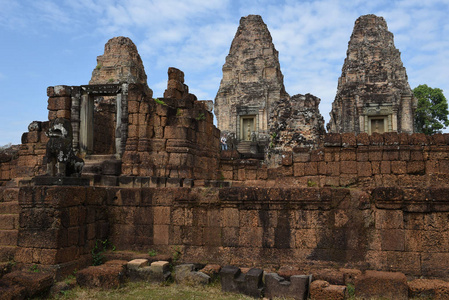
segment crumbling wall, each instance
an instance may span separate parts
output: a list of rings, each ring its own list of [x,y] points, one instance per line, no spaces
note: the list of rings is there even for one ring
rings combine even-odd
[[[19,145],[10,145],[12,146],[5,148],[7,149],[0,150],[0,186],[8,181],[9,181],[16,177],[16,172],[18,159]]]
[[[174,248],[181,253],[180,261],[217,263],[221,265],[257,266],[278,267],[282,265],[298,266],[305,271],[312,266],[318,268],[335,266],[390,271],[400,271],[411,276],[436,277],[447,277],[449,264],[448,238],[446,232],[449,216],[448,188],[411,188],[385,187],[361,189],[331,188],[148,188],[136,189],[77,187],[29,187],[20,189],[19,202],[22,207],[16,261],[41,264],[50,267],[71,270],[89,259],[88,254],[94,246],[94,239],[107,239],[119,250],[133,250],[146,251],[153,249],[160,253],[172,253]]]
[[[213,124],[213,117],[208,107],[208,102],[198,101],[194,95],[188,93],[188,87],[184,83],[184,75],[181,71],[170,67],[168,86],[164,94],[166,98],[152,99],[145,95],[144,91],[137,85],[130,84],[128,93],[129,130],[126,150],[123,156],[122,174],[134,176],[149,176],[194,179],[213,179],[217,177],[219,150],[219,131]]]
[[[290,151],[297,146],[315,148],[320,144],[320,139],[325,135],[324,120],[319,111],[319,107],[320,99],[310,94],[303,95],[299,94],[289,98],[281,99],[275,103],[272,114],[270,116],[270,126],[271,142],[269,151],[273,153],[277,152]]]
[[[356,136],[352,133],[338,134],[325,134],[322,145],[316,149],[311,149],[307,147],[294,147],[292,151],[287,151],[281,154],[279,160],[271,165],[255,160],[244,160],[225,158],[220,159],[220,170],[222,179],[233,180],[233,186],[284,186],[349,187],[370,187],[389,186],[412,187],[426,187],[434,185],[447,186],[449,173],[449,134],[439,134],[428,136],[421,134],[392,133],[367,135],[365,132]]]
[[[14,258],[16,262],[27,264],[38,264],[49,267],[51,271],[59,275],[67,275],[91,264],[92,258],[91,252],[97,240],[105,241],[109,235],[108,213],[106,209],[107,199],[111,200],[106,189],[64,186],[65,187],[36,186],[38,187],[22,187],[19,191],[19,204],[21,208],[20,212],[19,229],[17,245],[18,247]]]

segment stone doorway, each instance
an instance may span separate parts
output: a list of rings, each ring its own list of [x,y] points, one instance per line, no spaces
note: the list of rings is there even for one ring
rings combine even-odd
[[[370,117],[369,120],[369,134],[371,134],[375,132],[378,133],[383,134],[381,133],[387,132],[386,125],[387,125],[387,121],[385,116],[381,116],[377,117]]]
[[[116,96],[99,96],[94,98],[93,130],[93,137],[94,141],[92,154],[100,155],[115,154],[116,150],[115,151],[116,111]]]
[[[245,116],[240,118],[240,140],[247,141],[251,141],[251,134],[256,131],[255,130],[255,116]]]

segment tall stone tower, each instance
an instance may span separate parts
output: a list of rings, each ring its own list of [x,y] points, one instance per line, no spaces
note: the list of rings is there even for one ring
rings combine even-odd
[[[89,83],[91,85],[97,84],[120,83],[137,83],[147,85],[147,76],[144,69],[143,63],[139,54],[136,46],[130,38],[119,36],[110,39],[105,45],[104,50],[104,54],[97,57],[97,65],[93,70],[91,79]]]
[[[386,22],[383,18],[372,15],[366,15],[360,17],[356,20],[352,35],[348,44],[347,56],[342,67],[342,74],[338,82],[337,92],[330,115],[330,121],[327,125],[328,132],[353,132],[357,133],[366,132],[370,134],[374,132],[380,133],[393,131],[398,132],[412,133],[414,129],[413,116],[417,103],[409,86],[405,68],[402,63],[399,50],[395,47],[393,34],[388,31]]]
[[[214,106],[218,128],[225,134],[234,133],[237,141],[247,141],[255,136],[260,137],[268,134],[269,125],[268,124],[270,111],[274,109],[274,103],[282,98],[288,97],[283,84],[283,76],[279,65],[278,52],[273,45],[271,35],[261,17],[256,14],[241,18],[240,25],[234,38],[223,68],[223,77],[216,97]]]

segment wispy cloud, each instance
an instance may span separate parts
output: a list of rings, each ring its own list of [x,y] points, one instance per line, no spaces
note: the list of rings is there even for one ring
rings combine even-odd
[[[191,91],[200,98],[214,99],[222,75],[221,69],[239,24],[240,17],[250,14],[260,14],[271,32],[275,46],[278,51],[286,88],[291,95],[299,93],[311,93],[323,99],[320,106],[322,115],[327,119],[336,91],[338,81],[355,20],[361,15],[372,13],[385,18],[390,31],[394,34],[396,47],[402,52],[401,56],[412,88],[422,83],[441,88],[449,94],[449,57],[446,52],[449,47],[449,4],[447,0],[381,0],[368,2],[363,0],[345,1],[325,0],[307,1],[285,0],[276,1],[262,0],[239,1],[235,0],[121,0],[68,0],[18,1],[0,0],[0,29],[21,34],[31,32],[39,36],[60,33],[67,41],[55,40],[55,53],[48,53],[49,59],[62,53],[67,53],[67,49],[58,46],[70,40],[72,53],[82,53],[89,47],[89,51],[96,51],[92,58],[93,65],[84,68],[95,68],[95,55],[102,54],[102,45],[110,38],[120,35],[130,36],[136,44],[144,62],[150,86],[155,92],[155,96],[161,96],[165,88],[167,79],[167,68],[171,66],[182,69]],[[38,70],[46,77],[45,70]]]

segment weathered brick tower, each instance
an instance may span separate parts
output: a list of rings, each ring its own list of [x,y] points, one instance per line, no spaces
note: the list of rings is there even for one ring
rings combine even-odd
[[[414,133],[413,116],[417,103],[409,86],[405,68],[402,63],[399,50],[395,47],[393,34],[388,31],[386,22],[383,18],[372,15],[365,15],[356,20],[353,32],[348,45],[347,56],[342,68],[342,74],[339,79],[337,93],[330,114],[331,118],[327,126],[328,131],[335,133],[352,132],[359,133],[363,132],[370,133],[397,132]]]
[[[241,18],[240,25],[234,38],[223,68],[223,77],[215,101],[215,112],[217,119],[217,126],[221,131],[223,135],[231,136],[238,145],[237,150],[241,153],[256,151],[255,146],[260,151],[270,143],[272,149],[283,151],[298,145],[316,145],[318,139],[324,132],[324,121],[318,109],[320,99],[310,94],[290,96],[285,90],[278,54],[267,26],[259,15],[251,15]],[[251,143],[251,149],[248,148]]]
[[[223,68],[223,77],[215,101],[215,112],[217,119],[217,127],[224,133],[235,133],[237,141],[249,141],[253,132],[258,136],[268,134],[268,118],[275,102],[282,98],[288,97],[283,84],[283,76],[279,65],[278,52],[275,48],[268,28],[259,15],[251,15],[241,18],[240,25],[234,38]]]

